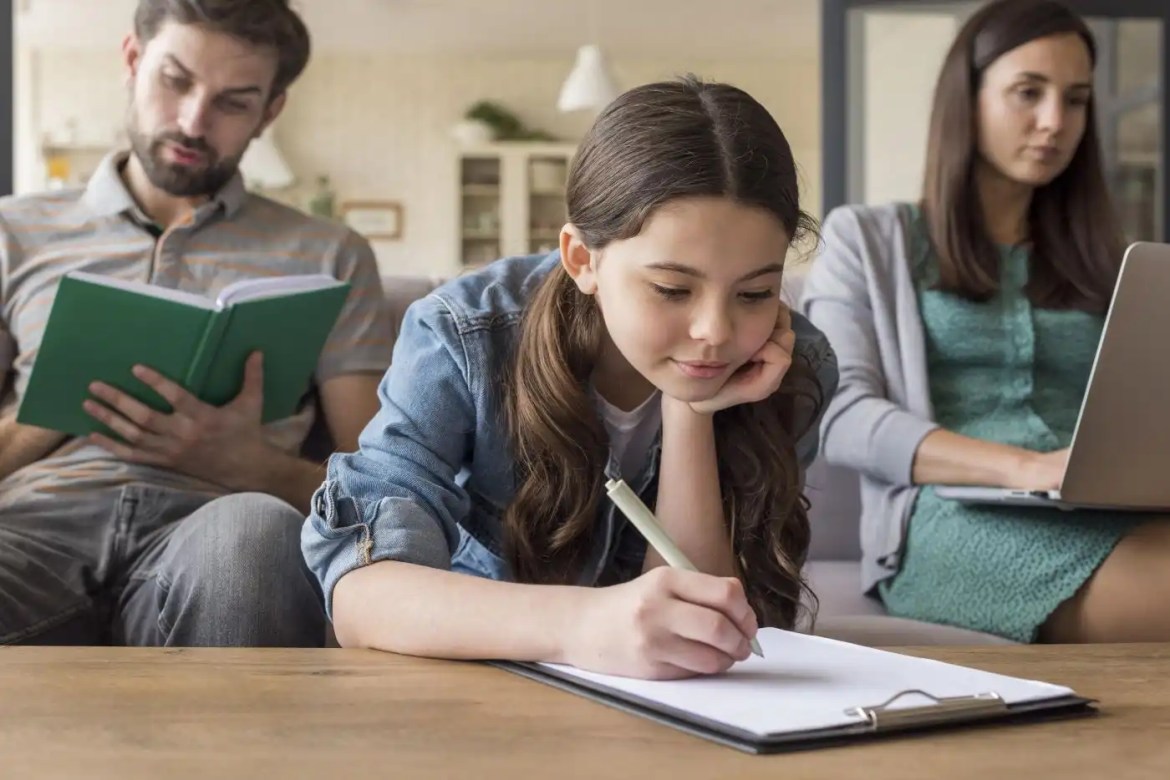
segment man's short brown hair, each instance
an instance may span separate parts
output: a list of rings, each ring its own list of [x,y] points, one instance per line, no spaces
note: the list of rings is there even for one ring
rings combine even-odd
[[[278,58],[278,65],[270,97],[274,98],[285,92],[304,70],[310,55],[310,35],[302,19],[290,8],[288,0],[140,0],[134,17],[135,33],[144,45],[154,37],[166,22],[171,21],[181,24],[195,24],[215,32],[223,33],[254,45],[273,48]]]

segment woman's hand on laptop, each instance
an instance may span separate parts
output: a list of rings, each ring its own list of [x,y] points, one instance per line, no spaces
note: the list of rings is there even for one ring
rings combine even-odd
[[[1045,453],[1023,450],[1019,466],[1010,484],[1004,486],[1009,488],[1033,490],[1055,490],[1059,488],[1067,466],[1069,448]]]

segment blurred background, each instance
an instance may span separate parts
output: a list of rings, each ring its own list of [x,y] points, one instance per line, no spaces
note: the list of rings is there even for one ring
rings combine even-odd
[[[562,222],[565,175],[576,145],[601,106],[621,89],[689,72],[742,86],[765,105],[784,129],[799,164],[804,207],[818,217],[835,205],[918,198],[931,96],[938,68],[957,28],[979,3],[829,0],[293,0],[313,34],[314,53],[306,73],[292,88],[286,112],[244,160],[250,187],[299,208],[346,221],[371,239],[384,274],[447,275],[498,256],[552,248]],[[124,144],[125,85],[119,46],[130,25],[135,0],[5,0],[0,17],[11,25],[0,37],[11,64],[7,85],[11,114],[0,121],[12,157],[0,166],[2,191],[24,193],[83,184],[105,152]],[[1170,3],[1163,0],[1070,0],[1067,4],[1089,16],[1100,46],[1096,91],[1109,178],[1128,237],[1160,241],[1167,233],[1164,92],[1167,70],[1164,54]]]

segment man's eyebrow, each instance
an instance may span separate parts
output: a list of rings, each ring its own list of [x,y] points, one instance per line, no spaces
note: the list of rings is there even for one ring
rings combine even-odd
[[[258,85],[249,85],[247,86],[235,87],[224,90],[222,94],[242,95],[249,94],[257,94],[262,95],[264,91],[262,87]],[[183,76],[189,78],[194,78],[194,73],[191,69],[187,67],[173,55],[167,54],[166,58],[168,62],[181,71]]]

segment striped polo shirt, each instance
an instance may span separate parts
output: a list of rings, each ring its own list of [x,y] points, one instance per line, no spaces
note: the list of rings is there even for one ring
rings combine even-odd
[[[119,175],[129,152],[108,155],[83,189],[0,199],[0,369],[4,376],[0,414],[13,415],[25,391],[60,278],[69,271],[86,271],[215,297],[222,288],[238,280],[287,275],[323,273],[352,284],[350,295],[324,347],[315,372],[315,384],[351,373],[382,373],[390,363],[394,331],[372,250],[367,241],[340,223],[318,219],[246,191],[239,174],[185,222],[162,231],[144,215]],[[25,491],[51,492],[84,490],[133,482],[222,494],[222,488],[173,471],[121,461],[83,439],[71,439],[48,456],[0,481],[0,502],[7,503]],[[285,452],[298,452],[317,413],[309,395],[295,416],[265,425],[266,438]]]

